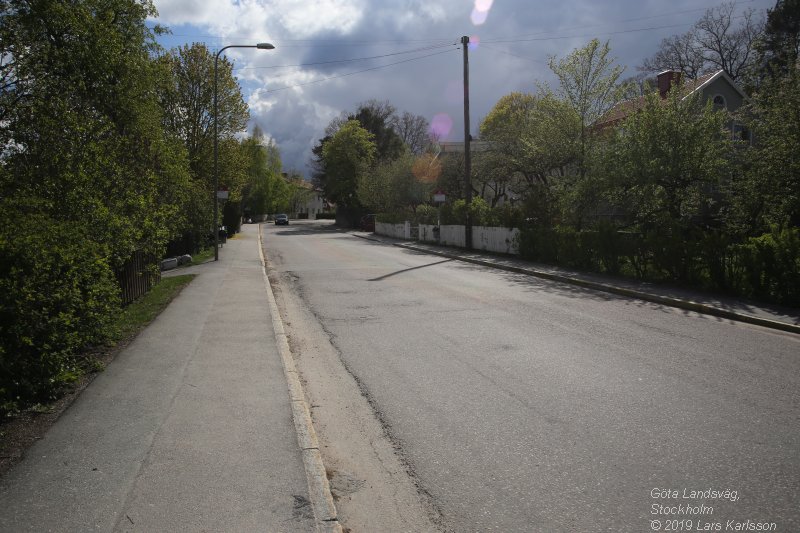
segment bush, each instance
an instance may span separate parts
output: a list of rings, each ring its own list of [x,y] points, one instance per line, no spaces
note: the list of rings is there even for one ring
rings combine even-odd
[[[438,208],[427,204],[424,204],[417,207],[415,214],[414,221],[419,224],[436,225],[438,220]]]
[[[110,267],[99,249],[75,227],[64,223],[58,224],[40,218],[16,227],[12,236],[6,227],[0,241],[0,416],[32,404],[57,398],[63,386],[75,380],[81,374],[75,355],[85,347],[102,343],[111,335],[110,324],[119,308],[119,290]]]
[[[320,220],[324,219],[327,220],[334,220],[336,216],[335,212],[323,212],[315,214],[315,219]]]
[[[772,301],[783,304],[796,306],[800,305],[800,232],[797,228],[783,229],[773,228],[771,233],[751,238],[744,243],[730,246],[729,259],[731,263],[728,271],[731,275],[730,284],[738,292],[746,296]]]

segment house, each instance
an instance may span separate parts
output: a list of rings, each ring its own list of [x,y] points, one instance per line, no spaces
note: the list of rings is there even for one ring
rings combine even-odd
[[[699,92],[702,103],[711,101],[717,109],[725,110],[732,114],[738,110],[745,102],[747,98],[744,92],[730,77],[724,70],[708,73],[698,78],[689,80],[683,80],[681,71],[667,70],[657,75],[657,85],[659,93],[662,99],[666,99],[667,94],[672,87],[679,86],[681,91],[685,94],[684,98]],[[602,131],[618,126],[629,116],[644,107],[647,101],[646,95],[618,103],[594,124],[593,129],[597,131]],[[728,126],[735,140],[751,141],[750,133],[732,118]]]
[[[316,219],[320,213],[330,213],[335,212],[335,207],[326,200],[323,193],[320,189],[316,188],[309,182],[301,178],[290,178],[283,176],[297,187],[292,200],[292,218],[305,219]]]

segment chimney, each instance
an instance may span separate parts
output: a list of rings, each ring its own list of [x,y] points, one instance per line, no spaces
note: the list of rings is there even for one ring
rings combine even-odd
[[[657,75],[658,84],[658,88],[661,98],[666,98],[667,94],[672,87],[680,84],[681,80],[681,72],[673,70],[667,70]]]

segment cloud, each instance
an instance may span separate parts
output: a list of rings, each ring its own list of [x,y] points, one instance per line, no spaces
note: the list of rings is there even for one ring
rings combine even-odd
[[[452,119],[449,140],[463,139],[463,67],[461,50],[455,46],[463,34],[479,37],[481,43],[470,51],[470,80],[471,126],[474,135],[481,119],[502,96],[512,91],[536,91],[536,82],[556,83],[546,64],[549,56],[562,57],[595,37],[611,41],[612,53],[631,75],[644,58],[653,55],[662,38],[685,31],[713,2],[699,6],[695,0],[677,0],[668,4],[651,0],[621,0],[610,4],[588,0],[566,0],[556,3],[531,0],[439,0],[223,0],[154,0],[159,13],[158,22],[176,28],[175,36],[163,39],[171,46],[179,42],[205,41],[213,50],[228,44],[256,43],[266,39],[277,46],[273,51],[230,49],[224,53],[235,62],[236,73],[251,108],[252,124],[257,124],[278,143],[285,167],[305,170],[313,146],[331,119],[369,99],[387,100],[399,110],[421,115],[431,121],[439,114]],[[756,0],[747,6],[761,9],[773,6],[773,0]],[[482,24],[473,25],[473,10],[487,15]],[[670,27],[640,31],[631,30],[660,26]],[[394,66],[367,71],[393,62]],[[443,50],[445,54],[423,57]]]

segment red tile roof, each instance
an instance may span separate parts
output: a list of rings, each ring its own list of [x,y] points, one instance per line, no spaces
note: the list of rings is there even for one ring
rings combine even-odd
[[[593,127],[597,130],[602,130],[617,125],[630,115],[644,107],[647,100],[647,96],[641,96],[636,98],[624,101],[617,104],[597,121]],[[721,70],[706,74],[695,79],[686,80],[681,87],[681,91],[685,97],[691,94],[713,78],[720,74]]]

